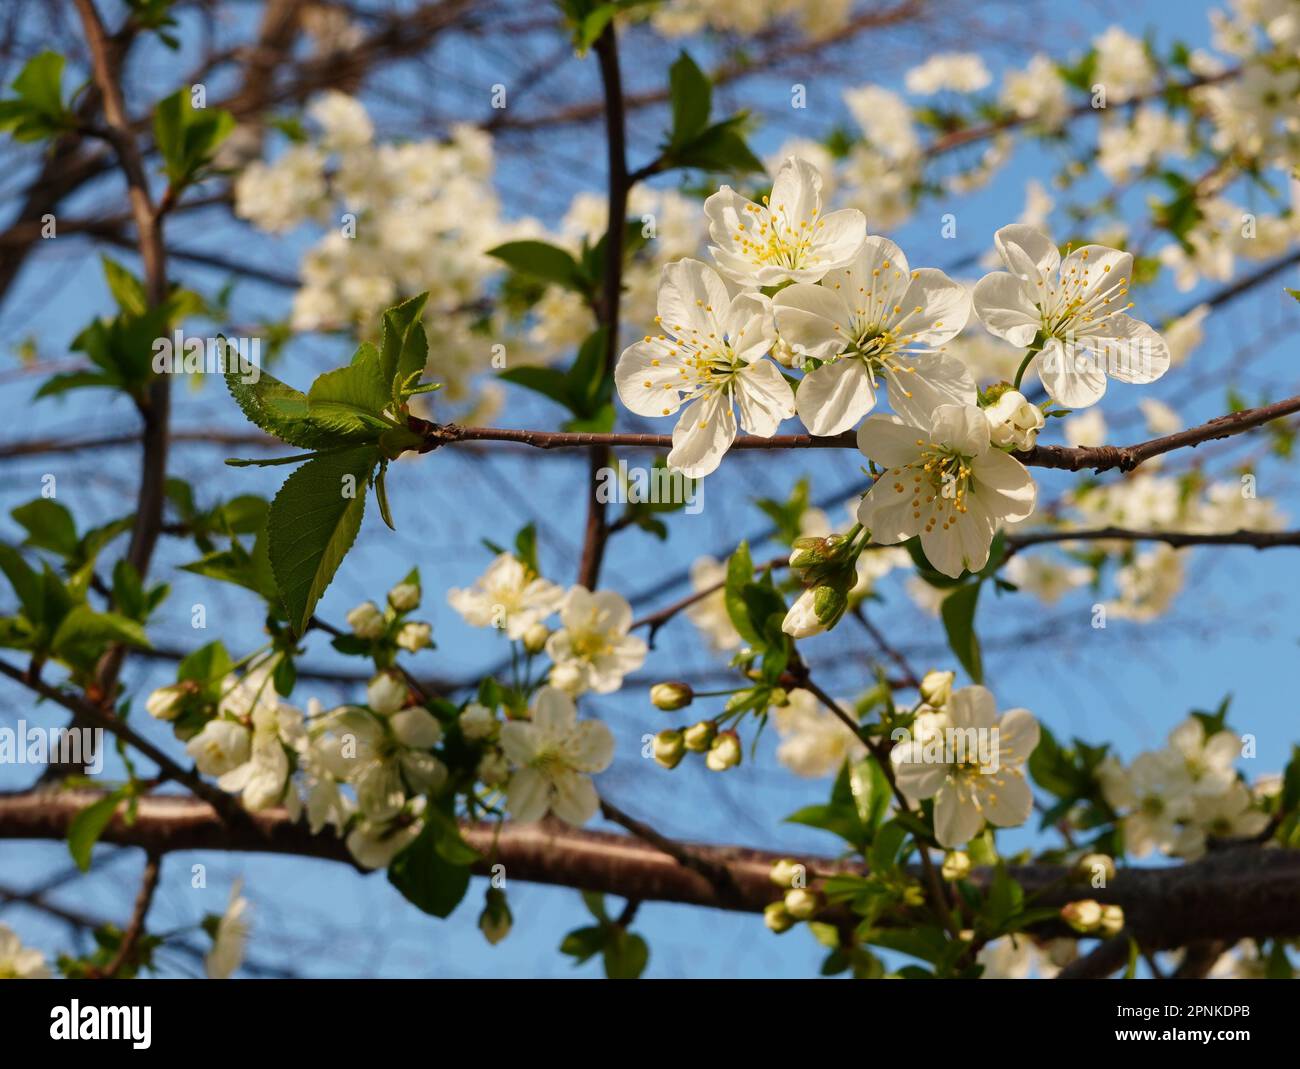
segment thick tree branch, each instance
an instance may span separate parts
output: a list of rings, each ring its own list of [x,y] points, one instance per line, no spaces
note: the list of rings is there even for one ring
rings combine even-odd
[[[1009,873],[1025,888],[1030,906],[1058,908],[1083,896],[1123,907],[1129,932],[1151,949],[1179,947],[1198,940],[1300,935],[1300,851],[1241,846],[1213,852],[1199,861],[1175,867],[1124,869],[1102,890],[1071,882],[1068,870],[1054,866],[1012,866]],[[690,845],[690,854],[706,863],[725,867],[737,893],[731,900],[720,895],[712,881],[653,846],[622,835],[582,830],[551,822],[541,824],[463,825],[465,840],[494,862],[503,863],[510,879],[580,888],[646,901],[665,901],[756,913],[782,894],[768,877],[773,863],[788,855],[731,846]],[[209,805],[190,797],[155,795],[141,799],[136,821],[128,826],[119,814],[105,831],[102,841],[159,851],[213,850],[294,855],[353,864],[342,841],[329,834],[315,836],[280,810],[251,814],[247,826],[226,826]],[[0,840],[62,840],[75,814],[103,795],[87,791],[0,794]],[[829,857],[802,858],[810,872],[859,871]],[[982,887],[990,874],[977,871],[973,880]],[[487,873],[486,859],[475,870]]]

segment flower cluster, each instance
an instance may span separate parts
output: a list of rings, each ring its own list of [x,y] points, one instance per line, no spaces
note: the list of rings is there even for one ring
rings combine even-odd
[[[1225,727],[1208,728],[1200,717],[1190,717],[1172,730],[1164,747],[1142,753],[1126,766],[1113,756],[1107,756],[1096,771],[1105,800],[1120,817],[1125,852],[1137,858],[1154,852],[1191,859],[1204,853],[1209,839],[1249,838],[1259,834],[1269,825],[1269,816],[1234,768],[1244,748],[1241,737]]]
[[[663,268],[655,332],[625,349],[616,368],[615,382],[624,405],[641,416],[679,415],[667,463],[691,478],[714,472],[740,428],[766,438],[796,412],[810,433],[829,437],[859,426],[859,447],[882,471],[857,516],[876,544],[897,543],[918,535],[932,565],[951,577],[984,566],[996,530],[1028,518],[1037,499],[1033,480],[1010,452],[1031,447],[1045,421],[1041,411],[1008,385],[981,394],[967,365],[945,350],[975,312],[990,332],[1026,350],[1015,383],[1033,363],[1050,398],[1079,408],[1100,399],[1108,376],[1131,382],[1151,382],[1171,365],[1169,347],[1152,327],[1127,315],[1132,255],[1092,244],[1063,257],[1043,231],[1020,223],[1001,228],[994,239],[1006,270],[985,276],[971,294],[937,269],[913,269],[896,243],[866,233],[866,218],[854,208],[823,212],[822,175],[807,159],[791,157],[780,168],[769,196],[755,203],[725,185],[704,203],[716,269],[689,258]],[[794,390],[768,355],[804,373]],[[895,414],[862,420],[876,407],[883,389]]]

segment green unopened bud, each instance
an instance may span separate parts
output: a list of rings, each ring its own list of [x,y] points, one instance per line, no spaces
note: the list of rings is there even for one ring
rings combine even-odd
[[[356,635],[362,639],[371,640],[382,637],[386,630],[387,624],[383,614],[373,602],[367,601],[356,607],[346,614],[346,621]]]
[[[725,731],[718,734],[712,743],[706,757],[706,765],[710,770],[722,772],[740,764],[743,756],[742,746],[738,735],[733,731]]]
[[[490,944],[495,945],[505,938],[511,930],[513,918],[507,902],[505,893],[498,888],[491,887],[487,890],[485,906],[478,920],[479,929]]]
[[[1125,919],[1122,907],[1112,904],[1103,907],[1101,918],[1098,925],[1098,931],[1103,935],[1109,937],[1119,934],[1123,930],[1125,923]]]
[[[522,642],[527,653],[534,655],[541,653],[544,649],[551,633],[549,629],[542,623],[535,623],[528,628],[523,635]]]
[[[819,896],[813,891],[802,888],[797,888],[789,891],[785,896],[784,903],[786,910],[795,920],[804,921],[811,919],[821,909],[821,902]]]
[[[421,598],[421,590],[419,584],[403,582],[397,585],[388,592],[388,602],[396,612],[407,612],[418,608]]]
[[[1116,867],[1114,861],[1109,856],[1099,853],[1094,853],[1083,856],[1076,865],[1076,871],[1079,877],[1085,881],[1090,882],[1094,888],[1104,888],[1116,876]]]
[[[713,721],[704,720],[686,728],[683,734],[686,749],[692,752],[703,753],[709,750],[716,735],[716,726]]]
[[[769,701],[772,706],[784,708],[789,705],[790,700],[787,690],[781,687],[773,687],[769,693]]]
[[[955,673],[951,671],[929,671],[921,681],[919,689],[922,700],[934,708],[942,707],[947,701],[951,694]]]
[[[678,681],[669,681],[653,685],[650,689],[650,700],[657,709],[668,712],[675,711],[690,705],[693,699],[693,690],[688,684]]]
[[[965,878],[970,872],[972,868],[972,861],[968,854],[962,851],[952,851],[946,855],[941,870],[944,880],[955,881]]]
[[[1081,900],[1069,903],[1060,909],[1060,914],[1063,920],[1074,930],[1084,934],[1094,931],[1101,924],[1103,917],[1103,907],[1094,900]]]
[[[655,761],[664,768],[671,769],[676,767],[682,759],[686,751],[683,733],[676,729],[670,729],[659,732],[655,737],[653,744],[653,753]]]
[[[783,859],[773,863],[770,872],[770,878],[773,883],[782,888],[791,889],[804,887],[806,883],[806,869],[804,865],[792,859]]]
[[[198,692],[198,685],[192,681],[183,681],[178,683],[162,687],[152,692],[146,700],[146,710],[152,717],[162,720],[174,720],[182,711],[185,699]]]
[[[764,922],[768,929],[777,934],[784,933],[794,926],[796,922],[786,908],[784,902],[771,902],[764,910]]]

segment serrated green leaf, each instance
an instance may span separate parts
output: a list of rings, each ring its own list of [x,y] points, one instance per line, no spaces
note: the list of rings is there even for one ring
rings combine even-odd
[[[421,318],[429,295],[424,293],[384,311],[382,327],[380,372],[390,396],[413,376],[423,375],[427,361],[428,342]]]
[[[297,634],[302,635],[314,609],[351,546],[361,526],[367,485],[380,456],[375,448],[360,447],[316,457],[290,475],[272,502],[268,522],[268,548],[272,570],[291,625]],[[354,497],[343,495],[349,476]]]
[[[51,640],[51,649],[57,654],[65,654],[78,645],[113,642],[148,648],[150,644],[142,627],[138,622],[112,612],[96,612],[84,604],[72,607],[62,618]]]
[[[312,450],[332,447],[348,437],[319,426],[310,417],[307,395],[289,386],[262,370],[256,382],[244,382],[238,370],[230,370],[225,376],[228,389],[246,417],[259,428],[291,445]]]
[[[350,441],[374,440],[392,425],[381,415],[392,401],[392,379],[385,378],[380,351],[368,342],[360,347],[349,365],[322,374],[313,383],[307,396],[308,415],[314,424]]]

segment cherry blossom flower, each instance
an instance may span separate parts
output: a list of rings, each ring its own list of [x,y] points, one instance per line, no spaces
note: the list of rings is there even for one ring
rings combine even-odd
[[[468,589],[455,588],[448,591],[448,602],[471,626],[502,628],[511,639],[520,639],[534,624],[539,623],[556,611],[564,594],[560,587],[534,574],[530,568],[511,554],[503,553],[496,557],[483,575]]]
[[[0,979],[50,979],[51,973],[42,952],[36,949],[24,947],[16,933],[6,925],[0,924]]]
[[[938,348],[961,332],[970,316],[971,302],[967,290],[936,269],[911,270],[901,249],[887,238],[870,236],[850,265],[828,272],[820,285],[796,284],[779,291],[772,303],[778,333],[798,354],[825,362],[802,379],[795,397],[799,417],[814,435],[833,435],[851,428],[875,406],[878,387],[887,382],[894,411],[921,424],[940,403],[975,404],[975,383],[965,364]]]
[[[954,691],[943,710],[943,725],[969,741],[983,735],[985,740],[943,749],[942,760],[935,760],[931,740],[918,738],[895,745],[890,754],[898,787],[912,803],[934,797],[935,834],[941,846],[956,847],[976,836],[986,821],[1001,828],[1025,823],[1032,811],[1033,795],[1021,769],[1039,742],[1039,727],[1033,716],[1023,708],[1008,710],[999,718],[994,697],[984,686],[975,685]],[[993,751],[993,759],[982,765],[986,747]]]
[[[859,506],[858,519],[871,533],[873,543],[896,544],[918,535],[930,564],[948,576],[959,577],[965,569],[976,571],[987,563],[991,542],[1000,524],[1023,521],[1033,512],[1037,490],[1027,470],[1008,454],[991,446],[988,421],[978,407],[945,404],[935,410],[932,425],[923,428],[895,416],[872,416],[859,428],[858,443],[861,451],[885,469]]]
[[[1015,223],[996,232],[995,244],[1007,271],[989,273],[975,285],[974,308],[988,330],[1017,346],[1028,347],[1038,341],[1042,348],[1032,359],[1045,388],[1054,400],[1072,408],[1087,407],[1104,396],[1107,375],[1125,382],[1146,383],[1157,380],[1170,366],[1169,347],[1153,327],[1126,314],[1132,303],[1121,303],[1127,294],[1133,268],[1132,254],[1098,245],[1083,246],[1062,259],[1054,242],[1040,229]]]
[[[590,592],[583,586],[575,586],[565,596],[560,612],[562,626],[547,639],[546,650],[554,663],[550,682],[574,696],[589,689],[604,695],[620,688],[624,676],[640,667],[644,662],[648,646],[641,638],[628,634],[632,620],[631,607],[625,598],[613,591]]]
[[[859,210],[848,208],[822,215],[822,176],[810,162],[793,156],[787,159],[776,176],[771,195],[760,205],[743,197],[726,184],[704,202],[704,210],[708,219],[712,253],[721,273],[742,287],[752,288],[776,285],[787,281],[816,282],[829,270],[847,265],[856,255],[866,234],[866,218]]]
[[[649,335],[624,350],[615,369],[615,382],[622,402],[634,413],[644,416],[668,416],[687,405],[673,432],[673,447],[666,460],[670,468],[696,479],[714,471],[737,434],[736,405],[740,409],[740,423],[750,434],[772,437],[781,421],[794,415],[794,394],[775,363],[763,359],[774,341],[768,304],[759,294],[742,293],[732,298],[719,275],[700,261],[687,259],[665,266],[659,290],[657,323],[665,333]]]
[[[501,727],[501,745],[507,758],[517,766],[507,786],[507,807],[513,819],[523,822],[539,821],[549,812],[572,824],[582,825],[595,814],[600,803],[589,775],[602,771],[612,762],[614,743],[609,727],[598,721],[578,721],[574,701],[559,689],[547,686],[538,691],[530,720],[511,720]]]

